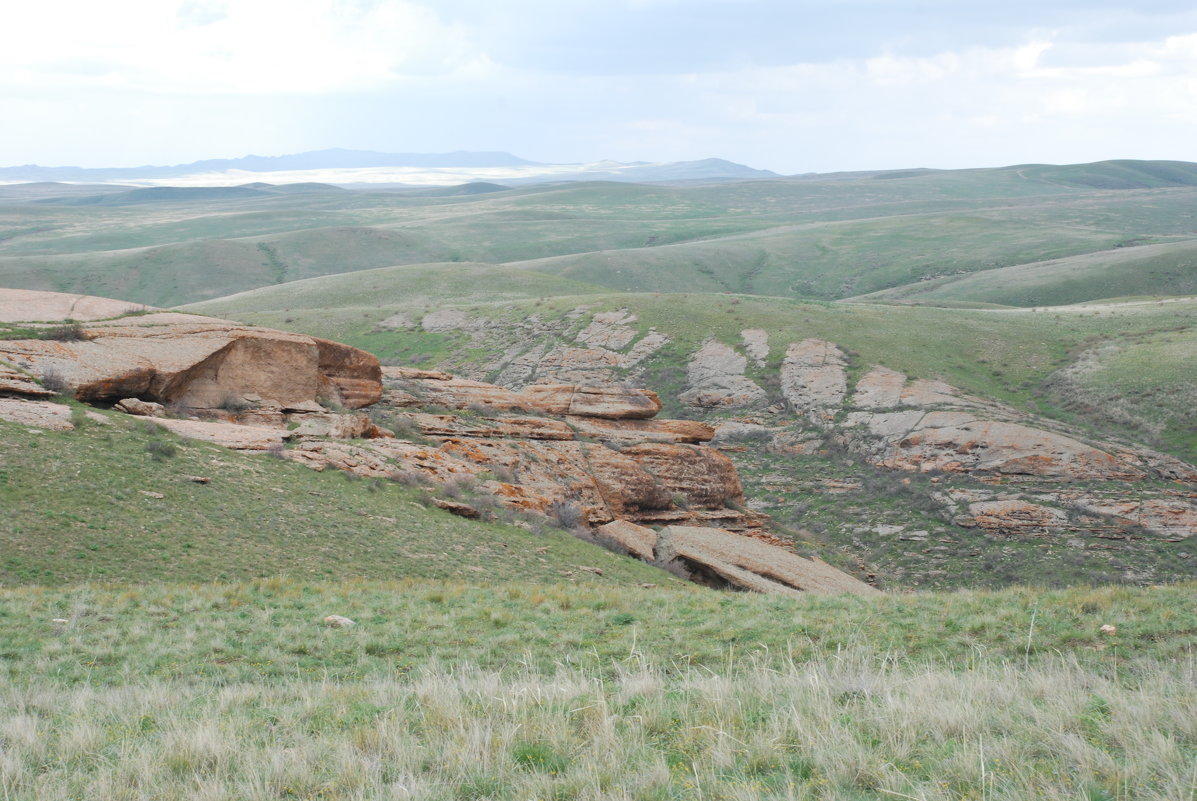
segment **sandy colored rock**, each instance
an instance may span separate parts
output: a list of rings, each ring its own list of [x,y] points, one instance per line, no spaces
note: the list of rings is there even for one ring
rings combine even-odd
[[[633,457],[600,445],[581,443],[579,449],[583,470],[593,483],[605,506],[608,521],[612,517],[622,517],[634,519],[651,510],[669,509],[673,504],[673,492]]]
[[[174,313],[156,313],[91,324],[85,329],[86,339],[79,341],[28,340],[0,340],[0,357],[39,376],[51,375],[70,389],[79,400],[101,402],[133,397],[166,404],[205,409],[219,408],[252,394],[290,405],[327,396],[338,402],[361,403],[381,393],[374,356],[334,343],[321,343],[309,337],[197,316]]]
[[[525,389],[523,394],[536,407],[550,414],[615,419],[644,419],[654,417],[661,409],[661,402],[656,393],[650,390],[619,387],[599,387],[568,385],[533,385]]]
[[[71,407],[62,404],[45,401],[16,398],[0,398],[0,420],[6,421],[40,429],[57,430],[72,430],[74,426],[71,420]]]
[[[395,415],[395,421],[404,421],[423,436],[441,439],[469,437],[495,439],[525,439],[572,440],[576,438],[573,430],[563,422],[545,418],[517,416],[497,418],[470,418],[447,415],[408,412]]]
[[[384,370],[388,392],[402,391],[413,400],[398,403],[388,395],[388,403],[398,406],[410,406],[430,405],[463,410],[473,407],[481,407],[504,411],[535,410],[527,397],[520,393],[488,383],[455,377],[433,371],[401,371],[389,367]],[[429,373],[422,376],[415,373]]]
[[[1067,524],[1068,519],[1067,514],[1057,509],[1017,499],[1004,499],[976,502],[969,505],[969,513],[979,527],[994,534],[1048,534]]]
[[[1190,498],[1154,498],[1142,500],[1129,500],[1083,496],[1073,501],[1074,506],[1081,511],[1111,517],[1126,524],[1140,527],[1154,534],[1171,539],[1186,539],[1197,533],[1197,500]]]
[[[689,443],[700,443],[710,441],[714,435],[714,428],[699,421],[663,419],[635,419],[613,420],[591,417],[566,416],[565,421],[580,435],[604,441],[623,443],[656,442]]]
[[[847,384],[844,355],[834,343],[818,339],[806,339],[788,346],[781,368],[781,387],[783,396],[792,409],[799,413],[820,412],[827,420],[842,403],[847,391]]]
[[[594,313],[591,323],[579,332],[576,338],[577,342],[592,346],[617,351],[622,350],[628,346],[636,336],[637,330],[629,325],[638,319],[626,309],[616,311]]]
[[[596,534],[616,544],[625,550],[631,555],[645,561],[651,561],[655,559],[655,549],[657,541],[657,534],[653,529],[623,520],[615,520],[596,528]]]
[[[734,466],[729,458],[716,450],[698,446],[657,443],[647,443],[626,448],[621,453],[633,459],[648,471],[670,494],[683,496],[689,506],[701,508],[716,508],[743,501],[742,487]]]
[[[163,416],[165,412],[165,407],[161,404],[153,402],[145,401],[135,398],[125,398],[115,404],[114,409],[131,415],[155,417]]]
[[[982,405],[974,399],[962,395],[957,389],[942,381],[921,379],[908,383],[906,375],[883,366],[875,366],[858,381],[851,401],[853,406],[864,409],[879,409],[903,407],[923,408],[947,406],[952,407],[972,407]]]
[[[367,414],[340,414],[323,412],[318,414],[314,413],[293,414],[289,416],[289,422],[299,424],[292,432],[294,436],[325,437],[344,439],[374,438],[382,435],[380,431]]]
[[[747,358],[721,342],[709,339],[691,357],[687,367],[687,389],[678,397],[682,402],[690,406],[705,408],[731,407],[736,408],[755,404],[766,400],[766,392],[745,376]]]
[[[759,367],[764,367],[769,353],[768,334],[764,329],[746,329],[740,332],[744,351],[754,362]]]
[[[462,502],[439,498],[433,498],[432,502],[434,506],[457,516],[469,519],[477,519],[481,518],[481,514],[479,510],[469,504]]]
[[[656,549],[657,558],[663,561],[679,560],[692,570],[714,574],[733,586],[769,594],[800,595],[805,592],[825,594],[836,593],[877,594],[874,588],[825,563],[804,558],[773,545],[718,529],[681,526],[668,526],[659,533]]]
[[[363,350],[328,340],[313,338],[318,350],[317,370],[320,380],[320,395],[337,401],[346,409],[360,409],[378,402],[382,395],[381,367],[377,357]]]
[[[163,428],[185,438],[196,439],[209,442],[233,449],[251,451],[263,451],[281,449],[291,433],[275,429],[226,423],[152,417],[146,419]]]
[[[1108,453],[1069,437],[1020,424],[982,419],[968,412],[936,411],[886,414],[860,418],[849,415],[849,419],[864,422],[882,442],[873,449],[871,461],[883,467],[924,472],[935,470],[950,472],[984,472],[1078,479],[1135,479],[1144,477],[1143,471],[1120,460]]]
[[[10,366],[0,362],[0,395],[16,395],[24,397],[39,398],[52,397],[55,393],[40,384],[31,376],[21,372]]]
[[[141,304],[118,300],[66,293],[16,289],[0,289],[0,322],[10,323],[19,322],[38,322],[89,321],[113,317],[145,310],[149,308]]]

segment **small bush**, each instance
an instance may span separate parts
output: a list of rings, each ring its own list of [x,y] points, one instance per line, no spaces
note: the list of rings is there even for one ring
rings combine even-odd
[[[571,530],[577,527],[582,519],[582,509],[577,503],[560,498],[549,505],[548,510],[549,517],[557,522],[562,529]]]
[[[164,461],[165,459],[172,458],[177,455],[178,449],[173,443],[162,440],[155,439],[146,444],[145,449],[154,461]]]
[[[59,395],[65,395],[69,393],[70,386],[64,374],[60,371],[54,368],[48,368],[43,372],[40,380],[43,386],[47,389]]]
[[[52,327],[43,331],[41,335],[41,339],[59,341],[86,341],[88,338],[81,324],[75,321],[66,321],[64,324]]]

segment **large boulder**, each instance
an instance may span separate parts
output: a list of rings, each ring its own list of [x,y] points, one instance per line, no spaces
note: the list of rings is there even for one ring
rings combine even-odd
[[[203,410],[244,404],[247,396],[267,399],[287,407],[324,400],[354,409],[377,401],[382,392],[380,368],[376,357],[355,348],[301,335],[250,326],[203,316],[161,312],[86,323],[74,338],[0,341],[0,358],[68,391],[86,402],[114,402],[128,397]],[[45,298],[46,308],[59,308],[67,302],[55,293],[32,293]],[[0,299],[11,297],[14,290],[0,290]],[[70,308],[80,308],[78,299]]]

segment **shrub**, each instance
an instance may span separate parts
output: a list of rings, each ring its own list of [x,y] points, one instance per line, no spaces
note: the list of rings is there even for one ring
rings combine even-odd
[[[64,324],[52,327],[43,331],[41,335],[41,339],[59,341],[86,341],[88,338],[81,324],[75,321],[68,320]]]
[[[41,380],[42,385],[47,389],[59,395],[67,395],[70,386],[64,374],[60,371],[54,368],[48,368],[42,373]]]
[[[562,529],[571,530],[577,527],[582,519],[582,509],[576,502],[560,499],[551,503],[548,508],[549,517],[554,519]]]
[[[178,450],[177,446],[170,442],[156,439],[146,443],[145,449],[154,461],[163,461],[168,458],[172,458],[177,454]]]

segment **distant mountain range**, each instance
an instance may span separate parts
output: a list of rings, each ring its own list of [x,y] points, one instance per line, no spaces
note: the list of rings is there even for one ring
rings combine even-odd
[[[450,185],[485,179],[513,185],[548,181],[605,180],[645,182],[691,180],[714,180],[779,177],[774,173],[719,159],[679,162],[601,162],[559,165],[531,161],[503,152],[458,152],[438,154],[394,153],[338,149],[329,149],[281,156],[249,156],[233,159],[209,159],[181,165],[120,168],[47,167],[38,165],[0,167],[0,182],[119,183],[129,185],[158,186],[167,184],[205,186],[242,184],[258,175],[270,175],[272,183],[315,181],[346,185]]]

